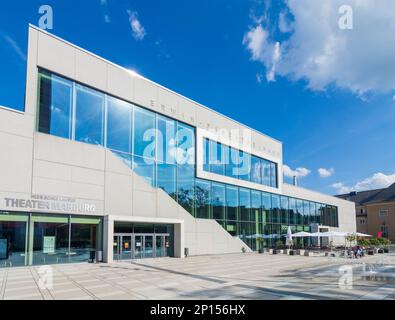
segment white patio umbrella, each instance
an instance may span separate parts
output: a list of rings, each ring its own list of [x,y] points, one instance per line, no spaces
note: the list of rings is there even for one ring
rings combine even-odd
[[[293,234],[292,237],[312,237],[312,234],[311,233],[302,231],[303,232],[298,232]]]
[[[357,232],[355,233],[347,233],[346,236],[351,235],[356,235],[358,237],[372,237],[372,235],[361,233]]]
[[[262,235],[262,238],[267,239],[280,238],[280,235],[278,234],[270,234],[268,235]]]
[[[290,226],[288,226],[288,228],[286,238],[286,244],[288,247],[289,249],[290,247],[293,243],[292,235],[292,231]]]

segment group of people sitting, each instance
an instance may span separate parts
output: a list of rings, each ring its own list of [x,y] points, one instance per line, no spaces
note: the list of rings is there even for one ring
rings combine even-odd
[[[348,251],[348,255],[352,258],[361,258],[365,256],[365,248],[361,246],[358,245],[353,247],[349,250]]]

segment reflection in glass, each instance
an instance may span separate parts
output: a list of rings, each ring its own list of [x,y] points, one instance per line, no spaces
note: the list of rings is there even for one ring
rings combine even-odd
[[[228,154],[226,168],[226,176],[233,178],[238,179],[239,175],[239,168],[238,170],[239,164],[239,151],[233,148],[228,148]]]
[[[89,88],[76,84],[76,109],[75,132],[75,140],[96,145],[103,145],[104,111],[104,94],[98,92]]]
[[[255,156],[252,156],[251,159],[251,182],[257,183],[258,184],[262,184],[262,176],[261,159]]]
[[[212,184],[212,205],[213,219],[220,220],[225,220],[225,186],[221,184],[213,183]]]
[[[131,154],[132,152],[132,126],[133,106],[130,104],[118,99],[107,97],[107,148]]]
[[[289,207],[288,201],[288,197],[285,196],[281,196],[281,223],[286,224],[288,224],[288,205]]]
[[[202,218],[209,219],[210,217],[210,187],[211,189],[210,182],[196,179],[196,183],[195,194],[196,214],[196,218]]]
[[[239,179],[247,181],[250,181],[251,173],[251,155],[245,152],[241,151],[239,151],[239,159],[240,163],[239,168]]]
[[[0,221],[0,239],[3,239],[0,245],[1,252],[0,256],[5,257],[8,249],[8,259],[4,259],[0,260],[0,267],[5,266],[25,266],[26,248],[26,222],[12,221]]]
[[[155,127],[155,113],[148,111],[138,107],[134,107],[134,155],[140,156],[149,159],[155,159],[155,136],[156,132]]]
[[[226,186],[226,219],[231,221],[235,221],[238,220],[238,208],[239,204],[238,197],[238,188],[236,187]]]
[[[178,165],[177,168],[178,171],[177,176],[178,177],[177,184],[177,199],[179,204],[186,210],[191,214],[194,215],[193,209],[194,207],[194,200],[195,178],[195,165],[183,164],[185,165]]]
[[[272,223],[280,223],[280,197],[277,195],[273,194],[272,197]]]
[[[151,186],[155,187],[155,163],[152,159],[148,159],[137,156],[134,156],[133,167],[134,172],[148,182]]]
[[[271,201],[271,195],[263,192],[262,195],[262,223],[270,223],[272,222],[272,218],[271,209],[272,208]]]
[[[250,194],[250,190],[242,188],[240,188],[239,191],[239,207],[240,213],[239,211],[241,221],[250,221],[250,213],[251,203]]]
[[[71,138],[72,100],[72,91],[73,86],[72,82],[50,74],[44,71],[40,71],[39,80],[40,90],[39,113],[39,131],[45,133],[64,138]]]

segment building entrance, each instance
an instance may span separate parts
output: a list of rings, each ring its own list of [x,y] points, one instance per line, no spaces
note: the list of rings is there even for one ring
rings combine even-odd
[[[170,234],[166,233],[160,234],[140,234],[136,233],[131,234],[125,233],[118,233],[114,235],[114,248],[113,250],[114,260],[127,260],[149,258],[162,257],[166,257],[170,256]]]

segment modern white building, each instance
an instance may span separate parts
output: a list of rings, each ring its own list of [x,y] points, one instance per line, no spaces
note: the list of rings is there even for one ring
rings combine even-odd
[[[191,100],[35,27],[30,26],[28,52],[25,106],[24,113],[0,107],[0,266],[64,263],[88,260],[90,251],[102,251],[104,261],[167,256],[184,257],[186,247],[191,255],[230,253],[255,250],[260,246],[273,246],[290,225],[293,231],[314,231],[318,230],[355,231],[355,205],[351,202],[283,183],[282,143],[243,125]]]

